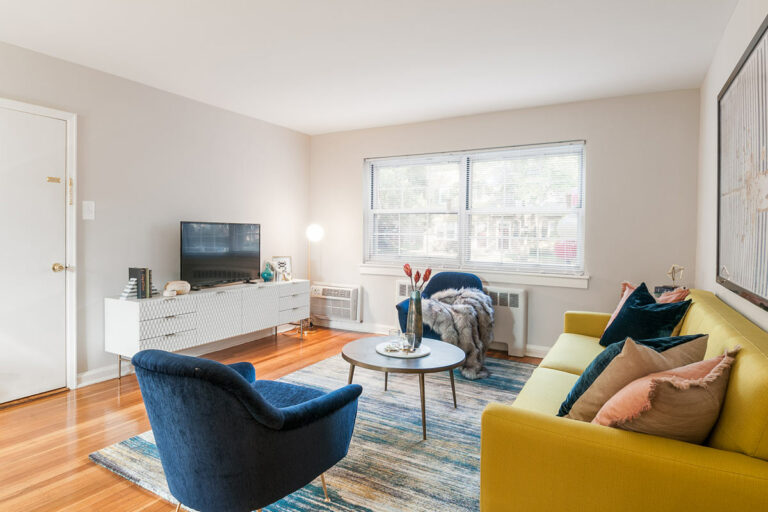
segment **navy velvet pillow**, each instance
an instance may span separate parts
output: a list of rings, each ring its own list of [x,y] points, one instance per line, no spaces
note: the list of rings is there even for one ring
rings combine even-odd
[[[599,344],[605,347],[630,337],[634,339],[650,339],[670,336],[674,329],[682,319],[690,306],[691,301],[684,301],[673,303],[657,303],[654,297],[649,293],[645,283],[642,283],[627,299],[621,310],[602,335]]]
[[[626,339],[610,345],[593,360],[578,379],[564,401],[561,405],[557,415],[564,416],[568,414],[575,403],[595,381],[598,377],[608,366],[614,358],[622,352]],[[669,349],[704,336],[701,334],[673,337],[664,337],[642,340],[635,340],[636,343],[647,346],[658,352],[663,352]]]

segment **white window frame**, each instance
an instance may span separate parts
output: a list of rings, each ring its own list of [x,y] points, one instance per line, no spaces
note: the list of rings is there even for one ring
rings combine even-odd
[[[388,267],[399,267],[406,262],[420,266],[427,265],[439,270],[457,270],[482,271],[523,276],[551,276],[555,278],[587,277],[585,265],[586,181],[586,140],[573,140],[551,143],[502,147],[452,152],[421,154],[404,156],[369,158],[364,160],[363,199],[363,266],[369,269],[363,273],[382,274],[390,274],[390,272],[379,272],[370,269],[380,269]],[[581,145],[583,153],[580,180],[582,202],[580,208],[568,210],[569,213],[577,212],[578,238],[577,256],[578,260],[576,268],[553,265],[520,265],[516,267],[497,263],[474,262],[470,260],[470,244],[465,242],[469,236],[469,221],[472,213],[482,214],[487,212],[471,209],[468,196],[471,179],[470,170],[470,158],[489,153],[499,153],[516,150],[566,146]],[[373,175],[374,167],[381,164],[394,165],[412,163],[446,162],[454,159],[461,163],[460,194],[460,204],[458,214],[458,231],[459,253],[456,259],[405,257],[401,259],[390,259],[376,258],[372,256],[370,244],[371,239],[369,231],[372,227],[374,213],[409,213],[406,209],[393,211],[373,210]],[[428,212],[419,210],[418,213],[444,213],[453,214],[456,212]],[[503,215],[503,212],[494,211],[489,213]],[[562,213],[562,211],[550,211],[544,213]]]

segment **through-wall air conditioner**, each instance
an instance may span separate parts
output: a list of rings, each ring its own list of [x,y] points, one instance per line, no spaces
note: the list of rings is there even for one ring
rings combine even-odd
[[[483,289],[491,297],[494,313],[494,338],[491,345],[491,349],[506,351],[509,355],[518,356],[524,356],[527,348],[527,291],[523,289],[490,286]],[[405,279],[398,279],[395,283],[395,298],[398,303],[403,300],[409,298],[411,289],[410,281]]]
[[[352,285],[340,285],[320,283],[313,283],[310,288],[310,314],[315,318],[327,320],[337,320],[351,322],[361,322],[361,287]]]

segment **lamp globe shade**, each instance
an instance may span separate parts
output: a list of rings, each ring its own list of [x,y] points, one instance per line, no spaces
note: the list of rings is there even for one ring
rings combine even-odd
[[[310,242],[318,242],[323,238],[324,234],[324,228],[318,224],[310,224],[306,230],[306,236]]]

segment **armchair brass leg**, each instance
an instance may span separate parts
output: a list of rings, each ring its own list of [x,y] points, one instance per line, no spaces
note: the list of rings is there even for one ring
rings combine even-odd
[[[177,512],[179,512],[181,504],[180,501],[177,505],[176,509],[174,510]]]
[[[330,503],[331,501],[328,495],[326,483],[324,474],[325,473],[321,474],[321,480],[323,489],[325,496],[325,500],[323,500],[327,503]]]

